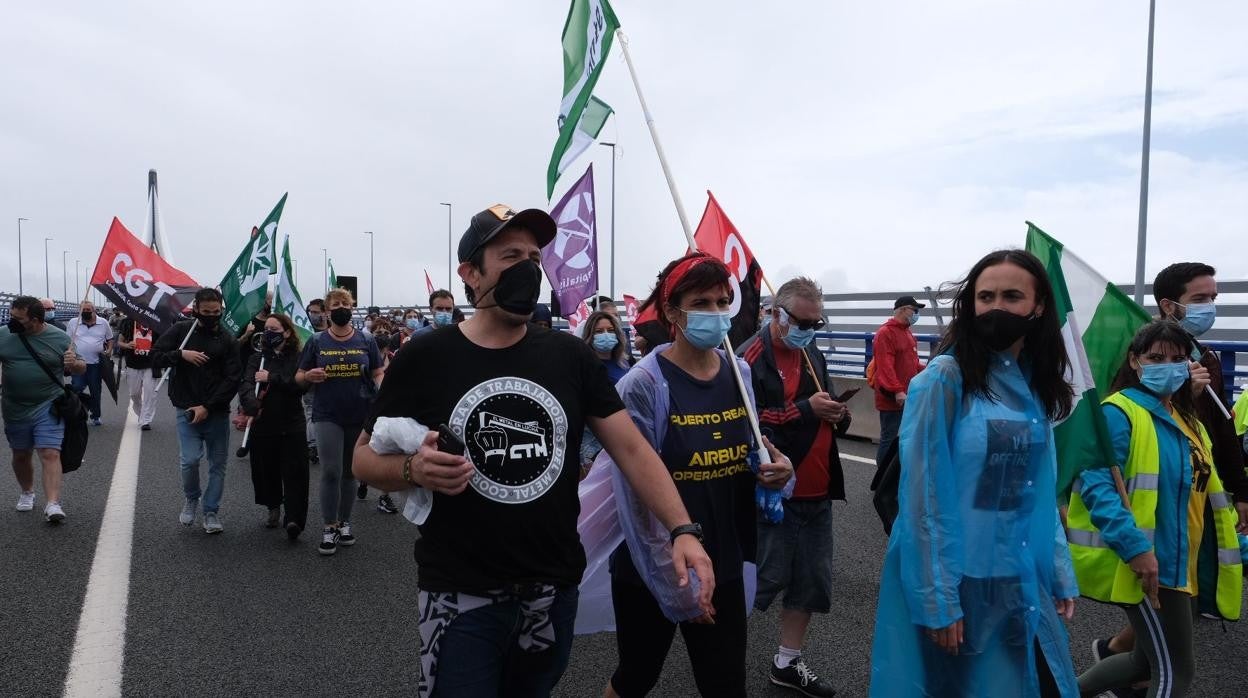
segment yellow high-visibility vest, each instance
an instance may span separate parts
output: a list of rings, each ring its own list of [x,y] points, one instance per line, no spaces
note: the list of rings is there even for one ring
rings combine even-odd
[[[1140,580],[1130,568],[1102,539],[1080,494],[1082,482],[1077,478],[1072,488],[1067,527],[1069,545],[1081,595],[1092,599],[1111,603],[1138,604],[1145,598]],[[1151,541],[1155,535],[1160,456],[1153,416],[1149,411],[1121,393],[1115,393],[1104,400],[1104,404],[1113,404],[1124,411],[1131,428],[1127,459],[1123,467],[1123,476],[1136,525]],[[1216,603],[1219,613],[1227,620],[1239,619],[1242,592],[1242,561],[1235,529],[1238,517],[1230,497],[1226,493],[1215,469],[1211,469],[1207,491],[1218,550],[1218,566]],[[1204,427],[1198,424],[1201,443],[1192,447],[1202,449],[1207,461],[1211,463],[1212,444]],[[1188,555],[1196,555],[1200,552],[1193,548]]]

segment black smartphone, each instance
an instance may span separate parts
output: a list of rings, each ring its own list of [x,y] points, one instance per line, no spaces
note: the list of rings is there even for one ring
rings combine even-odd
[[[853,388],[842,393],[835,398],[835,402],[845,403],[855,395],[862,389],[860,388]]]
[[[439,451],[461,456],[465,455],[466,448],[462,441],[454,434],[450,427],[445,424],[441,424],[434,428],[439,434],[437,442],[437,446]]]

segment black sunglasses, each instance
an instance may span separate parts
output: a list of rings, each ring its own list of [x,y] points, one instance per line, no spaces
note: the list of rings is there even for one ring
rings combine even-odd
[[[794,316],[792,311],[782,306],[778,306],[787,316],[789,324],[795,325],[801,330],[821,330],[826,324],[825,320],[821,317],[814,320],[800,320]]]

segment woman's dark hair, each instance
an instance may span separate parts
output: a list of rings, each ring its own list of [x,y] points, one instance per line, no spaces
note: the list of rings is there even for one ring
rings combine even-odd
[[[669,263],[657,277],[657,282],[650,295],[639,308],[639,313],[653,306],[658,322],[669,334],[672,330],[671,324],[667,319],[664,306],[679,308],[685,294],[723,287],[731,289],[730,274],[726,266],[721,263],[706,263],[694,265],[670,290],[664,291],[665,282],[674,269],[690,258],[711,257],[703,252],[692,252]]]
[[[1148,391],[1140,382],[1138,373],[1130,364],[1130,359],[1133,355],[1137,358],[1148,353],[1153,346],[1160,344],[1173,346],[1186,356],[1190,356],[1195,346],[1189,333],[1177,323],[1169,319],[1160,319],[1149,322],[1137,331],[1128,347],[1128,354],[1114,378],[1111,389],[1114,392],[1133,387]],[[1170,398],[1171,403],[1194,430],[1197,422],[1195,400],[1185,381],[1184,387],[1176,391]]]
[[[614,315],[605,311],[595,311],[583,324],[583,340],[592,347],[593,338],[596,333],[596,328],[599,322],[604,319],[609,321],[618,340],[616,347],[611,351],[611,360],[628,369],[628,361],[626,353],[627,341],[618,318]]]
[[[274,313],[269,315],[266,319],[276,319],[281,325],[284,333],[290,333],[285,339],[282,346],[282,352],[288,354],[297,354],[301,348],[301,344],[298,333],[295,326],[289,316],[281,313]]]
[[[1035,286],[1037,303],[1044,305],[1044,311],[1025,336],[1024,350],[1032,366],[1030,384],[1042,403],[1049,420],[1061,420],[1070,414],[1073,402],[1073,391],[1066,379],[1070,364],[1061,333],[1060,315],[1048,277],[1040,260],[1030,253],[1019,249],[994,251],[979,260],[963,280],[945,285],[941,292],[952,294],[952,320],[937,350],[939,354],[951,350],[962,374],[964,391],[997,400],[987,383],[992,350],[976,334],[975,288],[979,277],[987,268],[1006,263],[1020,267],[1031,275]]]

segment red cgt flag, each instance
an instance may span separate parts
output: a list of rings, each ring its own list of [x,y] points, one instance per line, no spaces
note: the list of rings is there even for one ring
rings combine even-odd
[[[721,259],[730,271],[733,290],[733,302],[731,308],[734,320],[728,336],[734,346],[738,346],[758,331],[758,322],[761,294],[762,269],[739,232],[720,207],[713,194],[708,190],[708,200],[706,208],[694,236],[695,242],[701,251]]]
[[[431,295],[436,291],[435,287],[427,270],[424,271],[427,289],[428,294]]]
[[[183,309],[189,306],[200,286],[195,280],[171,265],[131,233],[118,219],[114,218],[90,281],[91,285],[114,304],[116,308],[138,323],[161,333],[169,331],[174,323],[184,318]]]

